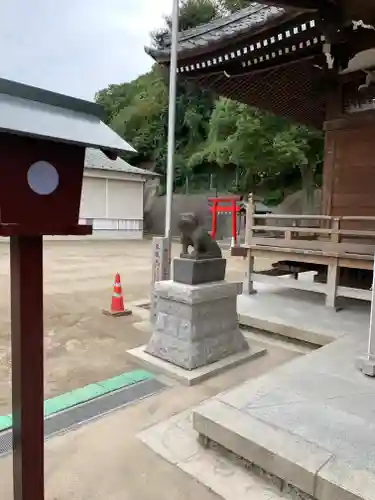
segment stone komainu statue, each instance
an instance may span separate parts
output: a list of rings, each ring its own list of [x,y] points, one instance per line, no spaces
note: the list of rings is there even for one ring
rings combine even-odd
[[[181,214],[178,226],[181,233],[182,252],[180,256],[182,258],[197,259],[209,259],[222,258],[222,253],[220,248],[216,241],[211,238],[211,237],[200,223],[198,217],[192,213],[184,213],[186,214]],[[195,249],[189,254],[189,248],[191,246]]]

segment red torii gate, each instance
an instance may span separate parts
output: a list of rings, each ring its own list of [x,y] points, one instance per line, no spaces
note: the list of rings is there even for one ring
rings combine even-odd
[[[232,196],[230,197],[214,197],[208,198],[208,202],[212,204],[210,207],[210,211],[212,215],[211,229],[211,233],[212,238],[216,238],[217,224],[217,214],[219,213],[230,212],[231,214],[232,225],[231,230],[231,246],[235,246],[237,243],[237,216],[241,209],[241,207],[237,205],[237,202],[242,200],[239,196]]]

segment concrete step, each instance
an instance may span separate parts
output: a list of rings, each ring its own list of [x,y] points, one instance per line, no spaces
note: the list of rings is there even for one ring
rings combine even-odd
[[[209,449],[204,449],[199,445],[197,433],[192,429],[191,411],[187,410],[142,431],[137,437],[154,452],[173,465],[216,494],[215,498],[223,500],[298,500],[295,496],[290,495],[287,491],[281,492],[279,487],[280,481],[270,481],[268,477],[263,477],[248,469],[243,461],[239,460],[231,453],[216,445]],[[203,500],[207,496],[203,495],[199,500]],[[175,473],[171,469],[171,474]]]
[[[216,399],[211,399],[200,406],[193,411],[193,427],[202,436],[219,444],[228,450],[243,458],[252,465],[259,467],[262,471],[283,481],[283,489],[291,489],[297,498],[323,500],[375,500],[375,476],[372,471],[345,462],[330,452],[314,443],[308,441],[297,435],[284,430],[275,425],[268,424]]]

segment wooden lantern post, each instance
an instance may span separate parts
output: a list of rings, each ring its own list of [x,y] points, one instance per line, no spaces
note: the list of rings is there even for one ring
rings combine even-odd
[[[14,500],[31,499],[31,491],[37,500],[43,499],[44,493],[44,425],[43,406],[44,402],[43,391],[43,285],[42,258],[42,235],[37,236],[11,236],[10,250],[11,268],[11,316],[12,326],[11,330],[12,348],[12,394],[13,428]]]
[[[120,151],[135,151],[101,121],[102,109],[95,104],[12,82],[0,79],[0,236],[10,237],[11,313],[13,447],[13,476],[14,500],[44,500],[44,389],[43,354],[43,235],[86,235],[92,232],[92,226],[79,225],[79,214],[86,146],[100,148],[114,159]]]

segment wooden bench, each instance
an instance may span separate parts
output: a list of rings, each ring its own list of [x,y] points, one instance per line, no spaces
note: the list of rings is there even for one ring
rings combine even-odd
[[[359,225],[375,226],[375,217],[334,217],[322,215],[284,215],[274,214],[260,215],[254,213],[253,206],[250,198],[247,208],[245,243],[241,248],[233,248],[232,255],[247,255],[249,263],[247,281],[248,293],[254,293],[254,282],[258,282],[325,294],[327,307],[336,307],[336,299],[341,296],[370,301],[372,292],[368,289],[346,287],[339,284],[340,269],[345,268],[372,271],[374,263],[375,239],[375,230],[346,229],[354,224]],[[254,272],[254,259],[258,257],[268,258],[275,262],[280,261],[285,261],[293,263],[294,269],[290,274],[296,279],[290,280],[278,277],[277,273],[267,272]],[[318,269],[326,268],[327,274],[326,283],[302,280],[298,280],[298,262],[301,268]]]

